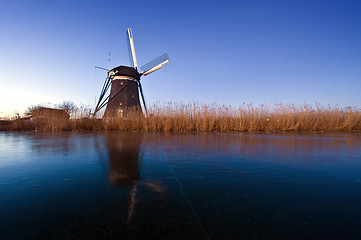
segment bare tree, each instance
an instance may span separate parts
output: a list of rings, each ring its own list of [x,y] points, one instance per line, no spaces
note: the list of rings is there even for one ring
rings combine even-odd
[[[78,109],[78,107],[73,103],[75,102],[69,101],[63,101],[63,103],[57,105],[57,107],[66,111],[69,115],[77,111]]]
[[[36,105],[32,105],[29,107],[27,109],[24,114],[26,115],[24,116],[28,116],[28,117],[33,115],[34,111],[36,111],[36,110],[44,107],[40,104]]]

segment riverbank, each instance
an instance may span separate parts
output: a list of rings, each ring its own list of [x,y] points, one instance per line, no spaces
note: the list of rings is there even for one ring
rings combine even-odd
[[[211,105],[187,104],[168,104],[161,106],[154,106],[149,109],[147,117],[141,116],[137,113],[129,113],[127,118],[122,118],[104,119],[88,117],[82,117],[67,119],[51,118],[3,120],[0,121],[0,131],[20,131],[24,130],[41,131],[139,131],[182,132],[235,132],[258,131],[269,132],[292,131],[335,131],[346,132],[361,131],[361,111],[350,108],[343,109],[339,108],[325,108],[318,106],[314,107],[307,105],[302,106],[284,105],[254,107],[250,105],[236,108],[229,106]]]

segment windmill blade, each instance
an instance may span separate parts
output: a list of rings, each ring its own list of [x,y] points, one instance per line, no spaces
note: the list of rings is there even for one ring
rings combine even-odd
[[[141,68],[143,72],[141,73],[145,76],[167,65],[170,63],[170,60],[167,53],[166,53],[146,64],[141,67]]]
[[[128,46],[130,61],[131,65],[135,68],[139,67],[138,66],[136,56],[134,44],[133,37],[132,33],[131,28],[128,28],[127,32],[128,40]]]
[[[168,54],[166,53],[158,57],[146,64],[140,67],[140,69],[144,72],[145,72],[158,65],[163,62],[167,60],[169,60]]]
[[[94,112],[93,114],[95,115],[100,109],[101,104],[102,106],[102,101],[104,102],[108,99],[106,99],[103,101],[103,99],[111,84],[111,78],[109,77],[108,76],[105,80],[102,90],[100,94],[99,99]]]
[[[143,93],[142,86],[140,81],[138,81],[139,88],[141,95],[144,107],[145,110],[147,115],[148,115],[147,108],[145,100]]]

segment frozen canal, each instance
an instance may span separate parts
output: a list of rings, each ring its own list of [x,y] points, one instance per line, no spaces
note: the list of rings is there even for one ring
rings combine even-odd
[[[18,133],[0,132],[0,239],[349,239],[361,239],[361,134],[281,134],[277,135],[255,134],[219,134],[103,133]]]

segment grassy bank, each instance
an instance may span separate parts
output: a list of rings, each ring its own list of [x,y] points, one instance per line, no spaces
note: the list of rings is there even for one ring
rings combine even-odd
[[[192,104],[176,104],[156,105],[151,107],[148,111],[148,117],[141,117],[136,114],[130,114],[127,119],[121,118],[101,120],[89,117],[76,118],[68,120],[50,119],[37,119],[30,121],[21,120],[5,121],[0,122],[0,130],[25,130],[48,131],[75,131],[80,130],[108,131],[115,130],[179,132],[197,131],[206,132],[233,132],[256,131],[276,132],[283,131],[338,131],[349,132],[361,130],[361,111],[357,109],[347,108],[328,107],[303,105],[304,106],[285,105],[265,106],[255,107],[251,105],[246,105],[239,107],[223,106],[214,104],[212,105],[202,105],[194,103]]]

